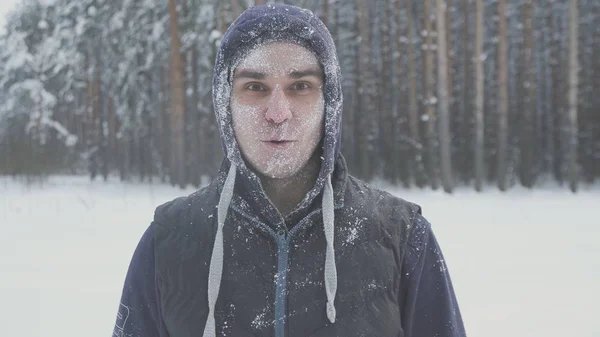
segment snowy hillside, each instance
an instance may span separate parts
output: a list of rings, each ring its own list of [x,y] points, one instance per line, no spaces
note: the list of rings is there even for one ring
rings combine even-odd
[[[600,337],[600,326],[594,322],[600,310],[600,224],[598,213],[600,205],[600,186],[596,185],[573,194],[557,187],[545,187],[532,191],[519,189],[503,194],[493,189],[482,194],[466,189],[458,190],[452,197],[439,192],[408,190],[386,187],[392,193],[423,206],[425,216],[432,222],[450,269],[469,336],[502,337],[559,336]],[[139,238],[149,223],[156,205],[193,190],[183,191],[159,184],[149,185],[91,182],[84,177],[55,177],[43,185],[25,186],[0,177],[0,299],[0,324],[3,336],[86,337],[110,337],[128,262]]]

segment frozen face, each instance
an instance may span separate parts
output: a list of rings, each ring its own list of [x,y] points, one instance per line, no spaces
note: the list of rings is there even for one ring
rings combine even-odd
[[[280,179],[294,176],[306,165],[316,151],[322,137],[324,119],[323,74],[316,57],[311,51],[297,44],[276,42],[260,46],[251,51],[235,70],[231,99],[231,109],[234,133],[241,152],[246,162],[257,173],[270,178]]]

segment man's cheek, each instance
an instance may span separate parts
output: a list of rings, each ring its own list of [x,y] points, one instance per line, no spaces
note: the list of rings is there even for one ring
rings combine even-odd
[[[318,128],[323,124],[324,120],[324,115],[322,111],[320,110],[316,110],[316,109],[312,111],[311,110],[304,122],[305,127],[311,128]]]
[[[234,111],[238,116],[242,117],[255,116],[259,114],[260,110],[260,105],[256,104],[252,104],[242,103],[240,98],[236,98],[232,99],[231,104],[232,111]]]

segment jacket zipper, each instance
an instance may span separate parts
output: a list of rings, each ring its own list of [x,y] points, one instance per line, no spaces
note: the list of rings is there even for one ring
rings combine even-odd
[[[275,298],[274,321],[274,337],[285,337],[287,305],[287,283],[289,256],[289,252],[291,240],[295,233],[304,228],[308,224],[308,220],[315,214],[321,212],[320,208],[314,210],[297,223],[291,231],[287,232],[285,221],[282,228],[275,232],[272,228],[252,217],[233,205],[233,209],[252,223],[268,232],[276,240],[277,246],[277,272],[275,282]]]
[[[274,314],[275,318],[274,327],[275,333],[275,337],[285,337],[285,322],[287,302],[287,273],[288,265],[289,249],[286,232],[284,230],[280,230],[277,234],[278,258],[278,264],[276,278],[275,282],[276,286],[275,301],[275,310]]]

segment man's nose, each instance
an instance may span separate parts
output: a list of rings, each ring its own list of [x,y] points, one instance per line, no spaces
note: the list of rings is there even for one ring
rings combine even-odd
[[[272,92],[272,94],[267,104],[267,109],[265,114],[265,118],[271,123],[280,124],[292,118],[292,113],[290,108],[290,104],[281,87],[277,85]]]

